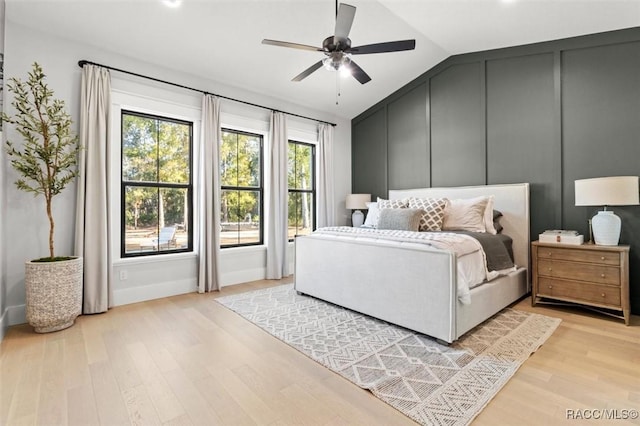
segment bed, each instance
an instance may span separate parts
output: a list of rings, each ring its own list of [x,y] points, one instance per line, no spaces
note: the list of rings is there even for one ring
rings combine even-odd
[[[426,334],[447,343],[453,342],[475,326],[530,292],[529,270],[529,184],[492,185],[446,188],[427,188],[404,190],[390,190],[389,200],[401,200],[409,197],[462,199],[493,195],[494,208],[503,213],[500,222],[503,228],[502,233],[512,237],[514,267],[511,272],[470,289],[468,302],[462,304],[458,290],[458,259],[454,252],[417,244],[399,244],[367,239],[334,238],[313,234],[297,237],[295,241],[295,288],[299,293],[309,295],[358,312]]]

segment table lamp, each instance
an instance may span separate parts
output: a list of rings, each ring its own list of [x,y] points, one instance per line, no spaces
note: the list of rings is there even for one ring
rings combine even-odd
[[[640,205],[639,194],[639,178],[635,176],[615,176],[611,177],[605,177],[575,180],[575,206],[604,206],[604,210],[598,212],[591,220],[593,235],[596,245],[613,246],[618,245],[621,228],[621,220],[612,210],[607,210],[607,206]]]
[[[364,215],[361,210],[368,208],[366,203],[371,201],[371,194],[349,194],[346,198],[346,209],[354,210],[352,214],[352,227],[361,227],[364,222]]]

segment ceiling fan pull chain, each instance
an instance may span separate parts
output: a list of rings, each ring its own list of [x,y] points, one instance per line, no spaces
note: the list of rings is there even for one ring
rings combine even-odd
[[[340,105],[339,104],[339,98],[341,94],[340,91],[340,76],[338,72],[335,73],[336,79],[336,106]]]

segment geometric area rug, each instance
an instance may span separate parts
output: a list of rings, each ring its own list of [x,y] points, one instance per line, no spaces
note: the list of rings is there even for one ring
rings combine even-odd
[[[453,344],[446,346],[427,336],[308,296],[298,295],[291,284],[222,297],[215,300],[309,357],[373,394],[422,425],[466,425],[472,421],[513,375],[523,362],[545,342],[559,325],[560,320],[537,314],[505,309],[467,333]]]

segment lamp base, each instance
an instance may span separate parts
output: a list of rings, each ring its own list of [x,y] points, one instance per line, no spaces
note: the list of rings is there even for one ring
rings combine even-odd
[[[352,226],[355,227],[361,227],[364,223],[364,214],[359,210],[355,210],[352,215]]]
[[[621,219],[611,211],[599,211],[592,219],[593,236],[596,245],[613,246],[617,246],[618,244],[621,230]]]

